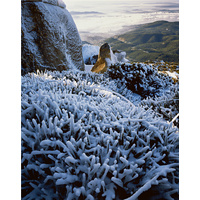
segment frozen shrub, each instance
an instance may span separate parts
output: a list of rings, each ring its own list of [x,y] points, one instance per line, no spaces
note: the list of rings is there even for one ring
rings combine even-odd
[[[161,116],[167,121],[172,121],[179,112],[179,85],[178,80],[174,81],[171,77],[166,74],[159,72],[157,69],[158,66],[154,65],[155,66],[144,64],[136,64],[129,65],[131,64],[120,64],[112,66],[108,69],[107,75],[114,81],[116,86],[115,90],[127,98],[136,105],[140,105],[147,110],[152,109],[156,115]],[[144,98],[141,102],[134,98],[135,94],[136,93]],[[174,125],[179,126],[179,120],[178,118],[174,121]]]
[[[133,64],[117,64],[113,65],[107,70],[107,74],[111,79],[115,81],[119,88],[120,88],[121,85],[125,85],[129,90],[142,96],[143,97],[149,97],[147,96],[153,97],[157,95],[160,96],[162,93],[163,89],[167,88],[173,84],[173,82],[172,78],[164,74],[160,73],[154,68],[150,65],[148,65],[140,63],[139,64],[135,63]]]
[[[103,75],[97,76],[80,72],[45,72],[47,73],[37,74],[32,73],[22,77],[22,97],[21,102],[22,110],[21,115],[22,127],[21,132],[22,140],[21,144],[22,156],[22,199],[88,199],[116,200],[123,199],[178,199],[179,174],[178,170],[179,148],[178,150],[179,142],[178,129],[155,114],[151,109],[147,110],[139,106],[134,106],[131,102],[114,92],[106,90],[108,83],[104,82],[106,79]]]
[[[140,105],[147,110],[151,108],[156,114],[161,116],[167,121],[171,121],[175,118],[174,117],[178,115],[179,111],[179,86],[178,81],[177,83],[172,85],[169,89],[169,90],[165,92],[162,96],[153,98],[148,97],[140,102]],[[174,125],[178,127],[179,127],[179,118],[178,118],[174,120]]]

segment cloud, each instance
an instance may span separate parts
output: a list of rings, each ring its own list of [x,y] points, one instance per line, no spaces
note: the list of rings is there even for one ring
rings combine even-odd
[[[164,10],[159,10],[160,12],[173,13],[179,13],[179,10],[172,10],[162,9]]]
[[[146,13],[150,11],[146,11],[141,9],[135,9],[129,10],[131,9],[125,9],[125,10],[121,12],[126,13],[131,13],[129,14],[138,13]]]
[[[105,13],[94,11],[83,11],[85,12],[77,11],[71,11],[71,13],[70,11],[71,15],[95,15],[93,14],[97,15],[101,15]]]
[[[86,1],[78,0],[74,0],[72,1],[68,1],[68,7],[73,17],[81,36],[87,36],[91,34],[97,34],[102,36],[102,32],[107,35],[111,34],[115,34],[123,29],[127,29],[133,26],[140,24],[152,22],[159,20],[174,21],[179,21],[179,7],[178,0],[162,0],[164,1],[156,0],[94,0],[84,0]]]
[[[169,8],[170,9],[175,8],[179,8],[179,4],[177,3],[172,3],[168,4],[164,4],[166,5],[159,4],[161,5],[157,5],[154,7],[163,8]]]

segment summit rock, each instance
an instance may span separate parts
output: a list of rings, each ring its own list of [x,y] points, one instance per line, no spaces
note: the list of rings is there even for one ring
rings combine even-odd
[[[103,73],[106,72],[107,69],[110,64],[111,58],[111,53],[112,55],[111,49],[108,43],[104,43],[106,44],[103,44],[100,48],[97,62],[95,64],[91,70],[93,72],[99,73]]]
[[[58,71],[74,69],[84,70],[84,63],[82,53],[82,42],[79,33],[71,15],[65,7],[66,7],[62,0],[21,0],[21,56],[22,74],[30,72],[36,72],[37,69],[42,70],[60,70]]]

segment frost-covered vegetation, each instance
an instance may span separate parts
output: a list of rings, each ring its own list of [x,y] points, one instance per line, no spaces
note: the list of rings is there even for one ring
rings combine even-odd
[[[153,109],[157,115],[162,116],[165,120],[170,121],[174,120],[174,125],[179,126],[179,118],[173,119],[178,115],[179,111],[179,86],[178,77],[176,78],[170,76],[167,74],[172,73],[166,70],[172,70],[169,65],[164,63],[144,64],[145,63],[124,64],[117,64],[113,65],[108,69],[107,74],[110,79],[114,81],[116,86],[115,90],[117,91],[135,104],[136,104],[135,100],[138,102],[138,98],[134,100],[135,94],[136,93],[140,95],[143,100],[138,103],[147,110],[149,109]],[[172,72],[177,74],[176,70]]]
[[[162,96],[153,98],[149,98],[149,97],[141,101],[140,104],[141,105],[148,110],[150,108],[154,110],[156,114],[160,115],[161,116],[166,120],[169,121],[173,121],[174,125],[178,127],[179,127],[179,118],[177,117],[179,113],[179,86],[178,82],[176,83],[170,87],[169,91],[164,93]]]
[[[157,95],[158,96],[163,95],[163,90],[168,89],[173,85],[173,81],[171,77],[164,74],[165,73],[160,73],[150,65],[139,63],[140,64],[135,63],[133,64],[116,64],[111,66],[108,70],[108,75],[111,79],[115,79],[115,81],[120,88],[122,86],[121,85],[125,84],[126,88],[130,90],[135,93],[139,94],[143,97],[147,97],[151,96],[152,97]]]
[[[22,149],[22,199],[81,199],[94,200],[99,199],[112,200],[127,199],[131,200],[138,199],[178,199],[179,175],[179,140],[178,129],[173,120],[178,111],[176,103],[168,105],[166,102],[177,98],[178,88],[169,77],[157,73],[151,66],[144,65],[121,65],[114,69],[105,74],[99,74],[76,71],[69,72],[65,71],[59,72],[32,73],[22,76],[22,98],[21,102],[22,108],[21,118],[22,124]],[[131,71],[133,66],[135,66],[136,72]],[[134,74],[138,75],[135,80]],[[160,93],[160,97],[155,96]]]

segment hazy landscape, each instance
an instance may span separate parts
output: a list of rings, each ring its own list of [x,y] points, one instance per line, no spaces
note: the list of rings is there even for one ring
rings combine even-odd
[[[121,35],[117,35],[111,38],[104,40],[111,45],[112,49],[119,49],[125,51],[127,54],[127,58],[132,61],[139,62],[152,61],[159,60],[159,61],[163,60],[168,62],[172,62],[179,63],[179,22],[156,21],[152,23],[141,25],[133,30],[128,32]]]
[[[73,2],[65,2],[72,15],[79,31],[83,44],[91,44],[100,46],[107,41],[110,44],[112,49],[117,49],[125,51],[127,54],[127,58],[131,61],[141,62],[157,60],[163,60],[167,62],[172,62],[179,63],[179,1],[175,0],[171,0],[164,2],[142,0],[140,1],[136,0],[114,1],[115,0],[107,1],[92,1],[88,0],[83,4],[80,0],[76,0]]]
[[[72,15],[79,31],[82,40],[92,43],[101,42],[106,39],[115,35],[119,35],[131,30],[135,26],[147,23],[163,20],[169,21],[171,22],[179,20],[179,0],[168,0],[164,2],[159,2],[155,0],[123,0],[125,1],[117,0],[94,0],[96,1],[89,0],[85,1],[77,0],[71,1],[63,0],[66,4],[68,9]]]

